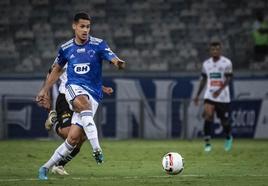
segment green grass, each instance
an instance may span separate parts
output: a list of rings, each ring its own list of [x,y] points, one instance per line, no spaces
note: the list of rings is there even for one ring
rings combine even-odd
[[[49,174],[49,180],[45,181],[41,181],[37,180],[37,170],[50,157],[61,141],[16,140],[15,140],[10,141],[0,141],[0,185],[24,185],[28,186],[37,185],[65,185],[76,186],[80,185],[99,186],[143,186],[188,185],[186,186],[196,185],[200,186],[207,185],[215,186],[219,185],[230,186],[251,186],[268,185],[268,141],[264,140],[235,140],[234,147],[230,153],[223,150],[223,140],[214,140],[212,153],[203,153],[203,144],[201,140],[190,141],[172,140],[157,140],[153,141],[149,140],[128,140],[124,141],[102,140],[101,142],[105,157],[105,163],[101,165],[97,165],[91,155],[91,151],[88,143],[84,145],[79,155],[70,163],[66,166],[66,170],[72,175],[66,177]],[[177,151],[185,158],[185,169],[181,175],[169,176],[162,170],[161,161],[163,155],[170,151]]]

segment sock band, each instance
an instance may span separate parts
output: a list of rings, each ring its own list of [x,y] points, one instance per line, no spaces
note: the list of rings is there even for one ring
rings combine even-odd
[[[75,147],[69,144],[67,140],[67,138],[64,143],[66,147],[69,151],[72,151]]]

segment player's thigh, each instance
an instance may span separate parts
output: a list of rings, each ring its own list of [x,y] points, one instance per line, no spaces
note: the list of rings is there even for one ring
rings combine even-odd
[[[69,105],[66,99],[64,94],[59,94],[59,95],[57,98],[56,104],[56,108],[58,124],[58,129],[57,131],[58,135],[64,139],[66,139],[68,135],[69,130],[71,125],[71,121],[73,112],[70,110]]]
[[[225,123],[228,122],[229,118],[229,113],[230,115],[229,111],[230,105],[229,103],[217,103],[216,107],[215,108],[217,116],[222,122],[223,125]]]
[[[83,130],[81,127],[82,126],[74,125],[75,124],[71,125],[68,135],[67,140],[71,145],[77,145],[80,141],[84,131]]]
[[[203,115],[204,119],[209,120],[213,120],[214,113],[215,111],[215,107],[214,103],[208,100],[205,100],[204,105],[204,113]]]
[[[90,93],[82,87],[80,86],[71,84],[66,86],[66,98],[72,109],[73,110],[76,112],[80,113],[81,111],[88,110],[92,110],[92,102]]]
[[[70,128],[70,126],[62,128],[60,128],[58,130],[58,134],[61,138],[65,139],[69,136],[68,135]]]
[[[76,97],[75,98],[72,103],[76,112],[80,112],[84,110],[92,110],[92,106],[90,101],[87,95],[79,95]]]

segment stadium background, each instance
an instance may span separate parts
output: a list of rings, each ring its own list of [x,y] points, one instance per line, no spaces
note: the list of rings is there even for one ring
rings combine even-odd
[[[160,185],[232,185],[237,186],[268,185],[268,158],[267,139],[261,140],[256,138],[268,138],[268,57],[258,63],[254,59],[254,43],[252,39],[252,32],[256,12],[265,12],[267,21],[268,0],[249,1],[245,0],[77,0],[0,0],[0,155],[0,185],[93,185],[114,185],[118,186],[133,185],[155,186]],[[65,169],[72,175],[65,177],[49,174],[49,182],[40,182],[37,178],[37,170],[63,140],[55,140],[56,136],[43,128],[47,113],[36,105],[33,100],[41,85],[48,69],[53,61],[60,43],[72,37],[71,22],[74,13],[82,10],[88,12],[92,17],[92,35],[105,39],[116,53],[128,63],[127,69],[119,73],[107,64],[103,65],[104,84],[111,86],[115,89],[114,95],[104,97],[96,118],[106,160],[103,165],[97,167],[90,155],[89,143],[84,145],[80,153]],[[196,92],[202,61],[208,57],[208,43],[212,40],[222,40],[224,49],[224,54],[234,62],[234,79],[231,84],[232,104],[231,116],[234,136],[234,147],[231,152],[223,152],[222,130],[216,117],[214,132],[217,139],[213,139],[213,151],[208,154],[203,152],[201,107],[195,107],[191,101]],[[185,170],[180,176],[169,176],[164,173],[161,166],[161,159],[165,153],[175,151],[181,153],[185,159]]]
[[[261,62],[254,61],[252,31],[256,13],[265,11],[268,7],[268,3],[264,1],[236,1],[204,0],[200,1],[168,0],[118,0],[114,1],[102,0],[81,0],[77,1],[67,0],[50,1],[46,0],[1,0],[0,36],[0,70],[1,128],[0,138],[28,138],[45,137],[49,135],[42,127],[47,113],[35,105],[32,100],[39,89],[47,71],[54,59],[60,44],[72,37],[71,22],[74,13],[82,10],[88,12],[92,17],[92,35],[106,40],[114,51],[128,63],[126,71],[118,73],[104,62],[104,83],[115,88],[115,94],[109,97],[105,97],[97,116],[101,136],[122,139],[137,137],[146,138],[194,138],[201,135],[202,125],[201,113],[202,107],[194,107],[191,101],[196,91],[202,61],[208,57],[208,43],[213,40],[223,41],[224,55],[233,60],[235,78],[231,85],[233,102],[232,111],[232,121],[235,137],[268,138],[267,115],[265,111],[267,107],[268,83],[268,56]],[[220,125],[215,125],[215,136],[221,136],[221,129]]]

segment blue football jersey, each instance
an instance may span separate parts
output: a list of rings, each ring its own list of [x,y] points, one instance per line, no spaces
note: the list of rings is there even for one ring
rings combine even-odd
[[[78,85],[82,87],[88,91],[92,95],[95,100],[99,102],[103,98],[102,89],[102,60],[110,61],[114,58],[118,58],[111,50],[105,41],[101,39],[90,36],[88,41],[84,45],[79,45],[75,43],[74,39],[72,39],[62,45],[59,50],[57,58],[55,61],[57,63],[63,68],[66,63],[68,64],[67,69],[67,81],[66,86],[72,84]]]

